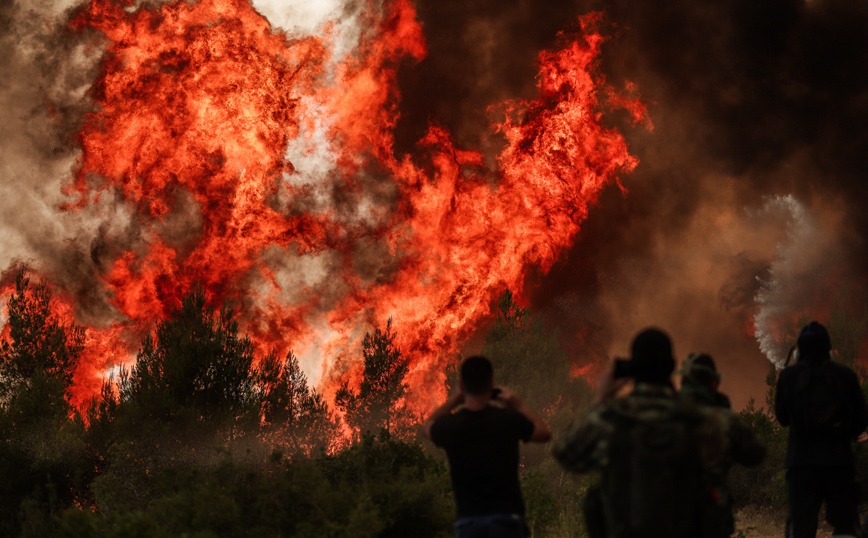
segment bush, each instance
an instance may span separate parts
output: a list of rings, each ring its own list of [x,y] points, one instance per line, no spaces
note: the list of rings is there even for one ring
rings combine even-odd
[[[450,536],[455,511],[449,477],[444,465],[425,453],[420,445],[393,439],[386,430],[382,430],[377,438],[369,434],[364,435],[361,442],[335,455],[322,455],[317,463],[336,490],[354,493],[344,500],[345,506],[364,506],[364,501],[369,501],[377,510],[377,520],[383,523],[382,531],[375,535],[382,538],[411,536],[424,537]]]
[[[787,445],[787,429],[780,426],[769,412],[761,408],[757,409],[752,399],[748,405],[738,416],[765,444],[767,449],[766,457],[758,467],[748,468],[735,465],[729,475],[729,485],[735,506],[740,507],[747,505],[766,506],[786,506],[785,460]]]
[[[181,454],[177,459],[138,461],[134,446],[115,446],[111,464],[93,484],[96,502],[92,508],[49,509],[34,500],[27,503],[23,536],[146,538],[167,536],[263,538],[276,536],[353,538],[364,537],[451,537],[454,510],[446,467],[423,452],[420,446],[395,440],[385,433],[376,438],[366,435],[362,441],[334,455],[322,454],[315,458],[302,454],[287,458],[276,452],[261,458],[224,451],[201,454],[201,464],[193,465]]]

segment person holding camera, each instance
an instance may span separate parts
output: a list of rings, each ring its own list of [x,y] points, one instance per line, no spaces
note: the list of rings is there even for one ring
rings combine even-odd
[[[546,422],[524,404],[518,395],[504,387],[493,388],[493,367],[486,357],[472,356],[461,364],[459,383],[446,402],[435,411],[424,424],[422,432],[438,446],[446,450],[457,508],[457,518],[455,524],[457,538],[526,538],[528,531],[524,519],[525,510],[518,477],[519,441],[543,443],[551,439],[551,432]],[[498,406],[491,405],[492,400],[499,402]]]
[[[670,379],[675,365],[670,338],[659,329],[650,328],[639,333],[632,342],[631,359],[616,359],[600,380],[593,404],[555,443],[553,453],[558,462],[569,471],[581,473],[597,470],[601,472],[600,486],[587,494],[584,509],[590,538],[628,538],[639,536],[646,538],[694,538],[717,537],[732,531],[721,527],[717,514],[709,513],[716,505],[727,506],[716,497],[715,480],[733,461],[746,465],[758,465],[765,455],[765,446],[727,409],[697,404],[693,398],[675,393]],[[616,396],[630,382],[633,390],[626,396]]]
[[[822,504],[826,504],[826,518],[836,536],[856,536],[858,521],[858,486],[855,480],[855,459],[851,443],[868,439],[865,430],[868,425],[868,413],[858,377],[851,368],[831,361],[831,339],[825,327],[815,321],[801,329],[795,350],[791,350],[787,365],[780,373],[776,390],[775,413],[779,423],[789,428],[786,460],[789,513],[787,521],[786,537],[814,538],[817,532],[819,512]]]

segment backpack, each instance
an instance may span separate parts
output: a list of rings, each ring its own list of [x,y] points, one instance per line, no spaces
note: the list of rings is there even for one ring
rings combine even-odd
[[[831,368],[832,362],[825,361],[819,364],[809,364],[807,368],[801,372],[796,384],[794,403],[793,423],[799,433],[809,437],[829,436],[848,432],[851,412],[843,383]]]
[[[647,413],[640,417],[633,414],[614,413],[612,417],[615,428],[607,448],[608,462],[601,486],[602,502],[607,535],[611,538],[691,538],[699,536],[704,497],[707,493],[703,485],[703,475],[697,431],[703,417],[677,401],[668,407],[662,407],[649,417]]]

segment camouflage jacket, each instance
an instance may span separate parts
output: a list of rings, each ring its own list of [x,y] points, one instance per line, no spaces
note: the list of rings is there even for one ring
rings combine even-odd
[[[592,405],[554,444],[553,454],[563,467],[570,471],[580,473],[606,468],[608,461],[608,444],[615,430],[615,417],[620,414],[634,417],[639,420],[653,418],[678,411],[698,415],[698,429],[697,434],[701,460],[707,478],[713,481],[724,479],[729,468],[733,462],[748,466],[759,465],[765,454],[765,446],[729,409],[698,405],[690,398],[678,395],[669,387],[645,384],[638,384],[629,396],[614,398],[601,404]]]
[[[691,396],[675,394],[670,387],[638,384],[629,396],[610,400],[593,406],[556,441],[553,451],[556,458],[567,470],[577,472],[602,471],[598,505],[593,509],[585,507],[589,533],[593,537],[628,538],[637,536],[679,538],[727,538],[734,530],[728,492],[725,485],[727,472],[734,461],[747,465],[759,464],[766,450],[751,431],[728,410],[699,404]],[[690,441],[673,452],[679,466],[650,467],[641,457],[634,461],[625,461],[625,447],[632,454],[635,447],[622,444],[637,435],[643,436],[653,424],[673,424],[681,424],[680,431],[691,432]],[[635,454],[649,453],[640,447]]]

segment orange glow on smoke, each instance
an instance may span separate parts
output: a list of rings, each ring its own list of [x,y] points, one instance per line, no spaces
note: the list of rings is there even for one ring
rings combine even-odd
[[[70,22],[73,29],[95,28],[104,35],[108,46],[100,74],[90,93],[97,106],[78,135],[83,152],[70,187],[69,212],[91,204],[104,191],[116,191],[135,208],[146,235],[138,246],[118,252],[102,277],[126,323],[106,329],[88,328],[88,351],[76,379],[76,402],[93,394],[98,373],[136,350],[125,343],[150,328],[196,282],[201,282],[216,306],[231,298],[241,308],[246,330],[262,352],[273,349],[280,353],[306,346],[322,350],[323,391],[330,397],[338,380],[359,377],[358,335],[392,317],[400,350],[411,359],[411,404],[421,412],[442,396],[442,367],[490,311],[491,304],[507,286],[520,295],[524,275],[531,265],[547,271],[574,237],[601,189],[637,165],[620,133],[600,125],[604,106],[622,107],[650,127],[644,107],[636,98],[621,97],[603,84],[594,67],[603,38],[593,30],[599,15],[583,17],[580,33],[562,36],[559,49],[540,53],[539,96],[532,100],[506,102],[491,109],[503,119],[492,127],[506,139],[495,173],[484,168],[481,153],[457,148],[446,130],[433,126],[419,144],[428,152],[425,164],[394,156],[392,131],[399,116],[396,65],[405,57],[421,59],[427,52],[413,6],[406,0],[387,2],[381,9],[369,4],[359,47],[344,59],[332,59],[328,36],[294,39],[275,29],[244,0],[178,1],[130,12],[113,0],[94,0]],[[285,156],[287,147],[315,147],[307,135],[318,125],[326,125],[336,187],[350,197],[360,193],[359,174],[374,172],[394,189],[395,203],[372,209],[379,224],[371,228],[340,217],[335,211],[303,211],[293,202],[309,194],[289,181],[296,169]],[[301,290],[302,299],[288,305],[280,299],[287,292],[263,256],[275,247],[296,256],[338,252],[344,260],[333,276],[339,283],[337,297],[325,298],[320,290]],[[361,239],[384,242],[392,259],[388,276],[367,282],[353,269],[352,251]],[[183,241],[163,235],[162,222],[182,200],[185,190],[195,202],[199,222]]]

